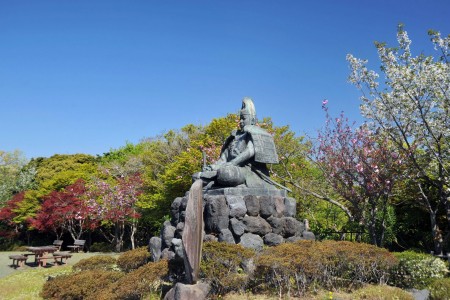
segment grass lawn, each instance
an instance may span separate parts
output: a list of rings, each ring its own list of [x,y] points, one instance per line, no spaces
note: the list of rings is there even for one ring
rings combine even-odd
[[[105,255],[105,253],[73,253],[73,257],[68,260],[67,265],[55,266],[47,263],[48,267],[43,268],[39,268],[34,265],[32,257],[29,258],[27,263],[23,268],[14,269],[11,265],[12,261],[8,255],[24,253],[22,252],[0,252],[0,298],[6,300],[15,299],[19,300],[40,299],[39,294],[43,285],[49,276],[53,276],[70,272],[72,268],[72,265],[82,259],[98,255]]]

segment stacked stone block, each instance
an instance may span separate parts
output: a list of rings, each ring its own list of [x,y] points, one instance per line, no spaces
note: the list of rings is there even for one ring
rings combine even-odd
[[[204,235],[204,241],[217,241],[237,244],[260,251],[264,245],[273,246],[286,242],[292,242],[303,239],[315,239],[314,234],[308,231],[304,223],[296,219],[296,200],[286,196],[285,191],[271,190],[269,190],[227,188],[206,192],[203,197],[204,213],[203,217],[205,230]],[[160,241],[156,238],[150,242],[150,247],[155,260],[158,256],[170,259],[182,259],[181,237],[183,232],[187,196],[179,197],[174,200],[171,206],[171,221],[166,221],[163,226]]]

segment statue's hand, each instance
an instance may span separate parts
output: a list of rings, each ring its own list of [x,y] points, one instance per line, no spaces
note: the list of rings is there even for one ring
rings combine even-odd
[[[218,169],[219,167],[215,164],[210,164],[212,165],[207,165],[204,169],[204,171],[214,171]]]

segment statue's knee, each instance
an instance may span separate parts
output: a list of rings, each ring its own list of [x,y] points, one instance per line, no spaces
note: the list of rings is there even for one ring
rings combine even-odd
[[[225,186],[236,186],[245,183],[245,176],[243,171],[242,168],[234,166],[227,166],[220,168],[217,172],[217,181],[220,185]]]

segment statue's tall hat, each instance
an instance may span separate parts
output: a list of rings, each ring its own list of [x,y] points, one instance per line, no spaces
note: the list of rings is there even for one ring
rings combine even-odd
[[[254,104],[251,98],[247,97],[245,97],[242,101],[242,106],[240,112],[240,114],[241,116],[246,115],[250,116],[252,120],[252,125],[256,124],[257,120],[256,116],[256,112]]]

